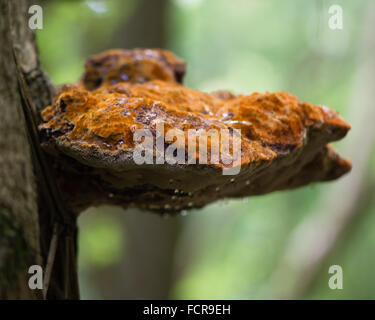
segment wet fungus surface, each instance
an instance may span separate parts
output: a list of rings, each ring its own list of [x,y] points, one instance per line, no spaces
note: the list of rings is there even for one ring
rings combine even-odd
[[[182,86],[185,63],[167,51],[155,49],[135,49],[131,50],[110,50],[90,58],[86,62],[84,74],[77,83],[64,85],[56,97],[54,103],[42,110],[43,123],[39,126],[44,150],[56,159],[55,166],[59,174],[59,184],[67,202],[77,213],[90,205],[113,204],[128,207],[137,207],[148,211],[174,213],[193,208],[200,208],[219,199],[265,194],[277,190],[296,188],[313,182],[333,180],[348,172],[352,166],[349,161],[340,157],[328,143],[343,138],[351,127],[336,112],[326,107],[303,102],[287,92],[267,93],[255,93],[248,95],[234,95],[226,91],[205,93]],[[222,130],[232,133],[240,131],[240,170],[235,175],[224,175],[222,169],[230,166],[220,159],[214,163],[211,152],[213,147],[209,143],[207,163],[200,163],[199,152],[201,141],[197,138],[193,154],[188,152],[188,132],[192,129],[208,132],[215,129],[221,139]],[[156,143],[158,137],[158,126],[163,123],[163,135],[172,128],[182,134],[183,144],[177,146],[192,158],[185,157],[186,163],[155,163],[159,150],[152,145],[153,163],[137,164],[133,157],[136,144],[133,137],[138,130],[148,129]],[[177,139],[169,141],[164,139],[162,153]],[[219,150],[224,149],[220,139]],[[195,163],[188,163],[193,157]],[[234,137],[228,137],[231,143]]]

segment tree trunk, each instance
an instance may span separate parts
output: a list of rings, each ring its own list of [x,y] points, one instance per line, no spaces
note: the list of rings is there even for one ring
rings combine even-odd
[[[0,70],[0,106],[2,113],[0,124],[0,289],[0,299],[41,299],[45,295],[49,298],[79,298],[76,271],[76,218],[63,204],[59,196],[52,168],[53,161],[44,154],[40,148],[37,128],[40,109],[51,102],[54,90],[40,68],[32,30],[28,28],[28,10],[31,4],[26,0],[13,1],[9,0],[0,0]],[[28,270],[31,265],[41,265],[44,272],[44,285],[43,292],[37,289],[31,290],[28,285],[29,276]]]

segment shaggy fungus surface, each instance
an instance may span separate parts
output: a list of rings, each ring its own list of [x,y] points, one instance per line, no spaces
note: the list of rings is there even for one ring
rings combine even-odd
[[[187,88],[181,84],[186,64],[168,51],[153,49],[136,49],[132,50],[110,50],[87,59],[84,74],[77,83],[64,85],[58,93],[52,105],[46,107],[42,113],[43,122],[40,126],[43,148],[57,160],[55,166],[60,173],[59,183],[68,204],[77,212],[91,205],[112,204],[128,207],[137,207],[149,211],[174,213],[193,208],[200,208],[219,199],[264,194],[278,190],[295,188],[315,182],[337,179],[351,169],[350,161],[340,157],[328,143],[343,138],[351,127],[336,112],[325,106],[301,102],[294,96],[285,92],[267,93],[253,93],[249,95],[235,95],[225,91],[207,93]],[[146,129],[153,144],[143,154],[148,151],[152,162],[138,163],[134,158],[137,142],[136,135]],[[229,132],[227,153],[234,155],[235,136],[240,139],[239,156],[237,163],[227,163],[224,157],[214,157],[214,152],[224,152],[223,132]],[[200,148],[207,141],[207,157],[202,162]],[[196,130],[198,134],[193,145],[188,130]],[[169,129],[177,134],[170,139],[166,139]],[[177,152],[183,157],[182,161],[173,161]],[[235,164],[238,169],[227,174],[224,169],[234,168]],[[174,151],[170,155],[171,159],[164,159],[169,149]]]

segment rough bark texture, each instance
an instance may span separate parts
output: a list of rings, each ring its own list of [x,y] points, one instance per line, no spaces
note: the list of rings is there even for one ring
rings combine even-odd
[[[19,93],[17,77],[17,68],[13,56],[13,41],[16,37],[24,39],[23,47],[20,51],[21,57],[33,53],[31,33],[25,34],[22,27],[24,23],[22,14],[26,11],[25,2],[20,2],[16,13],[11,2],[2,0],[0,4],[0,67],[1,71],[0,78],[0,106],[1,110],[0,133],[0,231],[0,278],[1,298],[38,298],[38,292],[30,290],[28,286],[28,267],[33,264],[41,264],[39,241],[38,237],[39,231],[37,208],[36,187],[34,180],[31,153],[26,131],[26,125],[21,104],[21,98]],[[35,56],[29,56],[30,68],[35,62]],[[13,33],[9,32],[11,23],[13,27]],[[15,242],[20,245],[14,246]]]
[[[32,30],[28,29],[28,9],[31,4],[26,0],[18,1],[0,0],[0,70],[0,105],[2,116],[0,123],[0,285],[0,299],[35,299],[42,298],[42,291],[29,289],[28,282],[28,268],[32,265],[46,266],[53,226],[56,225],[57,239],[56,256],[48,293],[48,298],[78,298],[78,291],[75,260],[76,256],[75,241],[76,233],[75,220],[62,204],[46,155],[40,150],[37,131],[38,117],[37,111],[50,102],[54,90],[40,68]],[[50,263],[49,268],[54,264]]]

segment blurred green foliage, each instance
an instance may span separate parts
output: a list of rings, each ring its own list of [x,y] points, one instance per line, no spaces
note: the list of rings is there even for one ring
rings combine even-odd
[[[270,0],[175,0],[170,2],[168,28],[168,47],[189,62],[185,84],[191,87],[209,91],[228,88],[236,93],[258,91],[275,91],[284,90],[296,95],[303,101],[327,105],[346,117],[351,107],[348,102],[353,92],[353,83],[357,68],[364,17],[370,0],[351,1],[347,0],[326,1]],[[182,218],[184,224],[176,255],[176,265],[189,265],[184,273],[175,284],[171,294],[171,298],[218,299],[237,299],[270,298],[265,294],[269,278],[283,253],[291,232],[305,219],[316,214],[321,196],[331,188],[333,184],[320,184],[293,191],[272,194],[265,196],[212,205]],[[132,14],[136,1],[111,1],[57,1],[46,4],[44,29],[37,32],[42,63],[56,84],[75,81],[82,72],[84,60],[88,55],[108,48],[108,44],[117,25]],[[375,200],[371,199],[361,207],[360,221],[354,226],[345,242],[330,258],[325,269],[332,264],[342,265],[344,272],[344,290],[330,290],[327,285],[329,276],[327,272],[320,273],[313,290],[304,298],[375,299],[375,258],[372,251],[375,246]],[[81,232],[80,245],[82,273],[88,268],[102,268],[117,261],[118,257],[126,253],[123,247],[124,232],[116,223],[116,215],[107,215],[101,210],[86,221]],[[342,5],[344,12],[344,30],[337,31],[328,29],[328,8],[332,3]],[[375,152],[373,148],[366,183],[375,181]]]
[[[112,33],[117,24],[127,17],[133,11],[134,5],[134,1],[129,0],[89,1],[53,1],[43,5],[44,29],[36,31],[40,50],[40,57],[43,65],[48,72],[55,84],[60,84],[68,82],[75,82],[82,73],[85,59],[90,55],[99,52],[108,48]]]
[[[80,222],[85,224],[85,228],[82,228],[80,232],[80,245],[83,249],[80,253],[80,258],[81,268],[92,268],[90,267],[98,268],[105,267],[111,264],[117,263],[125,252],[124,239],[124,234],[120,224],[117,223],[116,217],[110,214],[101,214],[93,209],[93,212],[86,212],[84,218],[88,222]]]

